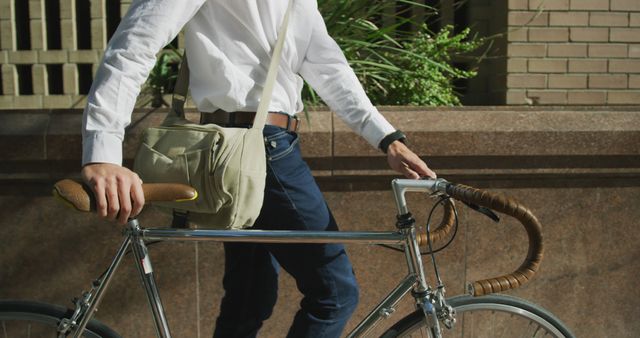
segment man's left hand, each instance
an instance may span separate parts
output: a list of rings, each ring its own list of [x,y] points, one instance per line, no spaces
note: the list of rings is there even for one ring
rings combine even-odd
[[[395,141],[388,147],[387,154],[387,159],[391,168],[398,172],[411,179],[418,179],[426,176],[434,179],[437,177],[434,171],[431,170],[424,161],[423,161],[403,143],[399,141]]]

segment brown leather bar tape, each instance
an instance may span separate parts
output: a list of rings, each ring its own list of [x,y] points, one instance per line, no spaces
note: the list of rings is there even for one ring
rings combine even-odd
[[[95,202],[92,191],[85,185],[77,181],[69,179],[64,179],[54,184],[53,194],[68,205],[79,211],[88,212],[95,211]],[[184,184],[154,183],[143,184],[144,197],[146,202],[160,202],[188,200],[195,200],[198,196],[197,191],[193,188]]]
[[[524,227],[527,233],[529,242],[529,247],[527,255],[520,267],[510,274],[482,280],[467,284],[467,288],[469,293],[477,296],[504,291],[518,287],[527,282],[532,278],[538,269],[543,257],[543,238],[541,232],[541,224],[533,214],[529,210],[512,199],[505,196],[463,185],[453,184],[449,184],[446,190],[447,194],[456,199],[486,207],[513,217],[517,219]]]
[[[450,199],[447,199],[442,202],[444,211],[443,212],[443,218],[441,222],[437,228],[433,229],[429,232],[431,241],[433,245],[437,244],[445,240],[453,229],[453,226],[455,222],[455,214],[454,207],[455,209],[454,201]],[[423,232],[417,235],[417,238],[419,246],[428,248],[427,234]]]

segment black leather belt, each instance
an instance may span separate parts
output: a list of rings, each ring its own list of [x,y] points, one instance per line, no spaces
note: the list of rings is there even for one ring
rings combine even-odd
[[[218,110],[211,113],[201,113],[200,124],[207,124],[211,123],[226,127],[251,126],[255,118],[256,112],[227,112],[222,110]],[[286,113],[280,112],[268,112],[266,122],[265,124],[277,126],[292,132],[296,132],[299,124],[299,120],[296,116],[292,116]]]

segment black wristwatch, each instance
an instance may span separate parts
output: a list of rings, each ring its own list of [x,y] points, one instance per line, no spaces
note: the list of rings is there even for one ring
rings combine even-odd
[[[385,136],[381,141],[379,145],[379,148],[386,154],[388,150],[388,148],[395,140],[399,141],[403,143],[406,143],[406,136],[402,131],[398,130],[396,130],[396,131],[392,133]]]

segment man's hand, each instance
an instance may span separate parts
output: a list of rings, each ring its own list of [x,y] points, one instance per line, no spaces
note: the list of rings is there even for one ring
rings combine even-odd
[[[395,141],[390,144],[387,150],[387,159],[391,168],[398,172],[403,174],[406,177],[412,179],[418,179],[421,177],[427,176],[435,179],[438,176],[413,152],[403,143],[399,141]]]
[[[96,200],[96,206],[98,215],[111,220],[116,220],[121,224],[126,224],[130,216],[134,217],[139,214],[143,207],[145,202],[142,187],[142,181],[137,174],[126,168],[118,165],[107,163],[92,163],[84,166],[81,173],[83,181],[93,190]]]

